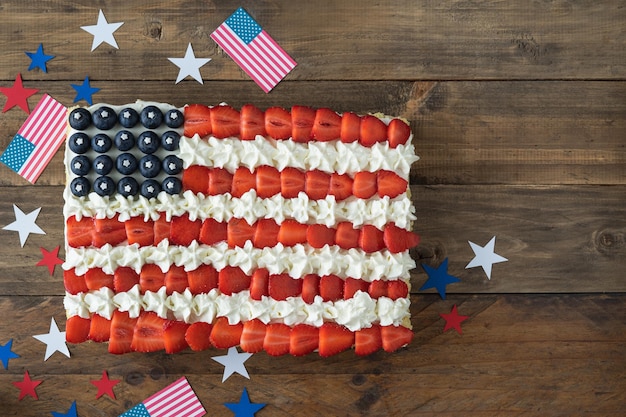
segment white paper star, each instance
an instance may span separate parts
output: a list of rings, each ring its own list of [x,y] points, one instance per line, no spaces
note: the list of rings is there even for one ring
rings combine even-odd
[[[508,261],[509,260],[495,253],[495,241],[496,237],[495,236],[483,247],[482,247],[470,241],[468,241],[475,255],[475,256],[466,267],[466,269],[474,267],[481,266],[489,279],[491,276],[492,264],[497,263]]]
[[[184,58],[169,58],[167,59],[179,67],[179,72],[175,83],[177,84],[187,76],[190,76],[203,85],[202,77],[200,73],[199,68],[212,60],[209,58],[196,58],[192,48],[191,42],[190,44],[189,42]]]
[[[21,247],[23,247],[30,233],[39,234],[46,234],[35,222],[38,215],[41,209],[41,207],[34,210],[28,214],[24,214],[14,203],[13,207],[16,220],[13,222],[3,227],[3,230],[18,231]]]
[[[49,333],[45,334],[35,335],[33,337],[47,345],[46,350],[44,361],[46,361],[54,352],[58,351],[63,354],[69,358],[70,357],[70,353],[66,344],[66,332],[60,332],[56,323],[53,316],[51,319],[50,329]]]
[[[81,26],[81,28],[94,36],[91,51],[95,50],[98,46],[104,42],[107,43],[117,49],[119,49],[113,34],[120,27],[124,24],[124,22],[108,23],[101,9],[99,11],[98,21],[96,25]]]
[[[235,372],[249,379],[249,375],[243,363],[253,355],[245,352],[239,353],[236,347],[232,347],[228,349],[227,355],[217,356],[211,358],[221,364],[225,366],[224,373],[222,381],[223,382]]]

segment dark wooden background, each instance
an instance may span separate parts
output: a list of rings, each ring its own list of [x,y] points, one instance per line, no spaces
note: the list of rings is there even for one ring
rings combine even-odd
[[[362,359],[347,351],[330,359],[253,356],[246,363],[250,380],[235,374],[222,384],[223,367],[209,358],[225,352],[110,356],[102,344],[70,345],[71,360],[57,352],[44,363],[45,346],[31,336],[47,332],[52,315],[64,330],[63,285],[59,266],[51,277],[45,267],[36,267],[42,248],[63,246],[62,191],[65,177],[60,151],[34,186],[0,165],[0,226],[13,222],[13,203],[27,213],[41,206],[37,223],[47,235],[31,235],[22,249],[16,233],[0,229],[0,345],[13,338],[13,351],[22,357],[10,361],[8,370],[0,369],[0,402],[3,415],[34,416],[66,411],[76,399],[79,417],[116,416],[181,376],[187,376],[211,417],[233,415],[222,403],[237,402],[245,385],[253,402],[268,404],[257,416],[378,416],[625,415],[626,404],[626,2],[617,0],[457,1],[135,1],[4,1],[0,5],[0,86],[11,86],[19,71],[27,87],[41,90],[29,100],[31,110],[44,92],[71,106],[75,93],[70,84],[81,84],[86,75],[98,89],[93,101],[120,104],[142,99],[176,104],[227,102],[237,107],[249,102],[262,108],[300,104],[360,112],[379,111],[408,118],[415,132],[414,144],[421,159],[411,170],[411,185],[422,243],[412,252],[419,264],[437,266],[448,257],[449,272],[462,280],[448,287],[446,301],[432,291],[417,292],[428,277],[419,265],[412,275],[412,321],[416,335],[410,347],[391,355],[381,352]],[[238,7],[242,5],[299,64],[270,94],[264,94],[208,36]],[[468,240],[484,245],[496,235],[496,252],[510,261],[494,265],[491,281],[480,268],[464,269],[473,256]],[[174,85],[179,70],[166,58],[182,57],[190,41],[197,57],[213,58],[201,69],[204,85],[190,79]],[[95,24],[100,7],[110,22],[125,22],[115,34],[119,50],[104,44],[90,53],[93,38],[79,26]],[[27,115],[15,107],[0,116],[0,147],[3,151]],[[25,370],[43,382],[37,389],[39,400],[17,400],[19,392],[10,382],[21,381]],[[117,399],[99,398],[89,380],[98,379],[104,369],[121,382],[114,388]],[[30,61],[24,51],[35,51],[40,42],[55,58],[48,62],[48,73],[27,70]],[[462,324],[463,334],[444,330],[440,313],[448,313],[453,305],[470,318]]]

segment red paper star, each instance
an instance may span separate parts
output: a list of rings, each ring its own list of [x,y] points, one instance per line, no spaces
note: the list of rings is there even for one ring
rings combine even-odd
[[[444,313],[440,313],[440,316],[445,319],[446,323],[443,332],[445,332],[453,328],[460,334],[462,334],[461,323],[469,318],[469,316],[463,316],[458,314],[456,303],[452,309],[450,313],[446,314]]]
[[[28,88],[24,88],[22,82],[21,74],[18,74],[12,87],[0,87],[0,92],[7,96],[7,100],[3,109],[2,112],[6,112],[13,107],[18,106],[29,115],[30,111],[27,100],[31,96],[40,90]]]
[[[18,400],[22,400],[26,395],[30,395],[32,397],[36,400],[38,400],[38,397],[35,388],[43,382],[40,380],[31,380],[29,373],[26,370],[25,372],[23,381],[13,382],[11,383],[20,389],[20,392]]]
[[[58,246],[51,251],[47,251],[44,247],[40,247],[40,250],[43,256],[43,257],[35,266],[47,266],[49,271],[50,275],[53,275],[56,264],[62,264],[64,261],[58,257],[58,254],[60,246]]]
[[[116,399],[113,391],[113,387],[121,381],[119,380],[110,380],[106,370],[103,370],[101,380],[93,380],[89,382],[94,385],[98,388],[98,392],[96,395],[96,399],[100,398],[103,394],[109,395],[112,399]]]

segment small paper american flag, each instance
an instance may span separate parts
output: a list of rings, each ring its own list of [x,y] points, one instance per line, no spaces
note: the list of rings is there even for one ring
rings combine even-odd
[[[36,181],[65,139],[66,129],[66,118],[67,108],[50,96],[45,94],[13,138],[4,152],[0,157],[0,161],[33,184]]]
[[[240,7],[223,23],[211,34],[211,38],[267,93],[275,87],[296,65],[295,61],[278,45],[244,9]]]
[[[123,413],[118,417],[200,417],[205,415],[206,411],[202,405],[185,377],[181,377],[180,379],[158,392],[154,394],[139,404]]]

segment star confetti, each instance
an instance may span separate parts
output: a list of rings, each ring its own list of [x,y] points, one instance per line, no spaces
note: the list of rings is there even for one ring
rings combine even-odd
[[[16,220],[13,222],[3,227],[3,230],[18,231],[21,247],[23,247],[30,233],[37,234],[46,234],[35,222],[41,208],[38,208],[27,214],[23,213],[14,203],[13,207]]]
[[[468,241],[475,255],[475,256],[465,268],[467,269],[474,267],[481,266],[486,274],[489,281],[491,277],[492,265],[495,263],[505,262],[509,260],[495,253],[495,242],[496,238],[495,236],[483,247],[482,247],[470,241]]]
[[[12,347],[13,339],[11,339],[4,345],[0,345],[0,361],[2,362],[4,369],[8,369],[8,364],[10,359],[13,359],[21,357],[12,351]]]
[[[0,92],[7,96],[7,100],[2,111],[3,113],[16,106],[20,107],[25,112],[29,115],[30,111],[28,104],[27,99],[39,91],[38,89],[24,88],[23,85],[21,75],[18,73],[12,87],[0,87]]]
[[[53,316],[51,319],[50,329],[49,333],[45,334],[34,335],[33,337],[43,343],[47,344],[44,360],[45,361],[54,353],[57,351],[63,354],[69,358],[70,354],[69,350],[66,344],[66,332],[60,332]]]
[[[43,257],[35,266],[45,266],[49,269],[49,274],[52,276],[54,273],[55,266],[63,263],[64,261],[58,257],[58,253],[61,246],[58,246],[51,251],[47,251],[44,247],[39,247]]]
[[[440,315],[446,322],[444,327],[443,332],[445,332],[451,329],[455,329],[459,334],[462,334],[461,323],[469,318],[469,316],[458,315],[457,305],[455,304],[452,309],[450,313],[440,313]]]
[[[211,58],[196,58],[191,43],[189,43],[185,54],[184,58],[168,58],[172,63],[179,67],[179,72],[175,83],[177,84],[186,77],[190,76],[201,84],[203,84],[203,80],[200,73],[199,68],[211,61]]]
[[[224,403],[225,406],[235,413],[235,417],[253,417],[256,412],[265,407],[266,404],[262,403],[251,403],[249,398],[248,393],[246,388],[244,388],[238,403]]]
[[[66,413],[56,412],[52,411],[51,414],[55,417],[78,417],[77,412],[76,400],[75,402],[74,400],[70,407]]]
[[[447,270],[448,266],[448,258],[446,258],[439,267],[433,268],[424,264],[422,265],[425,271],[428,275],[428,279],[419,290],[420,291],[432,288],[436,288],[442,299],[445,299],[446,286],[453,283],[460,282],[460,279],[454,276],[448,274]]]
[[[97,399],[106,394],[113,399],[116,399],[115,395],[113,391],[113,387],[121,381],[119,380],[110,380],[106,370],[103,370],[101,379],[97,380],[91,380],[90,383],[97,387],[98,391],[96,395],[96,399]]]
[[[39,68],[45,73],[47,73],[47,68],[46,63],[55,57],[54,55],[46,55],[43,50],[43,44],[40,43],[38,48],[36,52],[25,52],[26,55],[31,59],[31,63],[29,67],[28,66],[28,71],[35,70],[33,69]]]
[[[83,99],[90,105],[93,105],[92,95],[101,90],[99,88],[91,87],[89,78],[87,75],[84,80],[82,85],[75,84],[71,84],[72,88],[74,88],[77,93],[75,97],[73,102],[75,103]]]
[[[239,353],[236,347],[232,347],[228,349],[227,355],[218,356],[212,357],[213,360],[221,364],[225,367],[222,382],[223,382],[229,378],[235,372],[249,379],[249,375],[243,363],[253,355],[245,352]]]
[[[36,391],[36,387],[43,382],[40,380],[31,380],[29,373],[26,370],[22,381],[12,382],[13,385],[20,389],[20,392],[18,400],[22,400],[26,396],[28,395],[32,397],[36,400],[39,400]]]
[[[98,46],[104,42],[119,50],[116,40],[113,35],[114,32],[122,26],[125,22],[109,23],[101,10],[99,10],[98,20],[96,25],[81,26],[82,29],[94,36],[91,51],[94,51]]]

